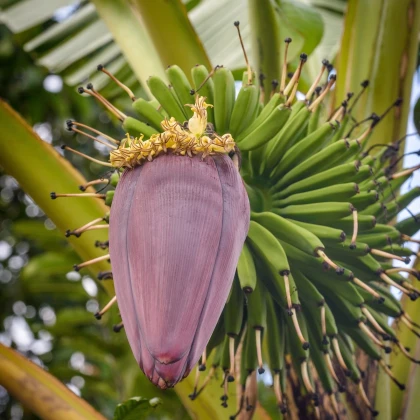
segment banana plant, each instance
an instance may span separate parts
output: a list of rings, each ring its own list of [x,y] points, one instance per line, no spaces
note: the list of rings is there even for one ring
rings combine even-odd
[[[328,61],[321,62],[314,84],[301,84],[308,55],[300,53],[293,76],[287,77],[294,52],[287,55],[291,40],[280,38],[280,20],[288,10],[297,11],[286,1],[250,3],[251,36],[258,48],[252,68],[244,53],[247,69],[242,76],[242,87],[235,99],[235,75],[222,66],[211,70],[201,45],[194,37],[183,6],[166,5],[160,22],[153,24],[159,9],[138,0],[130,5],[147,32],[162,63],[174,59],[158,27],[177,28],[190,56],[163,72],[159,65],[154,76],[140,79],[143,88],[156,98],[151,103],[137,98],[124,83],[117,82],[129,95],[140,120],[130,117],[105,100],[91,88],[82,92],[91,91],[122,123],[129,136],[117,147],[110,143],[110,166],[116,169],[117,192],[94,198],[106,200],[120,216],[110,220],[112,274],[128,339],[139,364],[151,381],[162,388],[175,385],[199,362],[194,381],[190,376],[175,387],[189,412],[203,418],[223,418],[228,404],[242,418],[265,415],[256,402],[255,373],[263,374],[267,364],[273,374],[275,400],[281,414],[316,416],[338,415],[344,409],[353,414],[390,416],[390,410],[401,412],[402,398],[391,405],[389,380],[402,390],[402,378],[388,368],[388,352],[397,347],[405,358],[399,373],[407,369],[409,359],[417,360],[406,349],[404,339],[388,326],[385,316],[393,316],[413,334],[418,322],[384,286],[395,285],[410,299],[416,300],[418,291],[390,264],[393,259],[407,261],[407,250],[399,244],[416,233],[411,219],[394,227],[387,223],[418,194],[417,189],[396,199],[392,194],[417,168],[394,172],[397,145],[373,152],[368,142],[394,113],[407,116],[407,106],[390,93],[388,114],[383,111],[382,97],[361,87],[360,94],[351,95],[361,73],[348,71],[347,56],[357,57],[360,44],[351,28],[367,17],[361,4],[350,0],[340,56],[337,60],[338,76],[324,77],[332,67]],[[210,258],[214,253],[216,275],[204,291],[196,291],[183,309],[176,308],[155,319],[157,329],[166,331],[164,339],[155,339],[146,318],[158,307],[165,308],[173,293],[181,293],[188,271],[180,273],[165,301],[165,293],[154,293],[162,286],[156,273],[147,282],[147,269],[160,270],[159,252],[138,257],[135,248],[148,249],[144,240],[174,228],[173,214],[159,213],[161,204],[151,188],[137,191],[137,179],[152,176],[146,186],[161,178],[156,188],[168,186],[165,177],[178,179],[179,195],[168,192],[166,205],[177,210],[180,197],[199,177],[207,164],[208,179],[218,179],[221,187],[207,183],[208,192],[220,188],[208,217],[215,229],[223,229],[223,219],[216,217],[218,210],[239,224],[248,210],[240,177],[238,148],[242,154],[241,172],[251,209],[249,232],[245,221],[235,232],[224,229],[217,249],[205,224],[201,225],[208,242],[197,242],[197,248]],[[65,201],[82,179],[67,171],[67,179],[47,175],[59,172],[65,165],[51,149],[45,153],[49,162],[38,175],[55,180],[46,186],[30,175],[30,165],[21,171],[23,161],[42,162],[45,144],[37,143],[13,111],[3,104],[0,117],[13,122],[10,130],[2,134],[2,165],[47,212],[60,228],[86,211],[82,205],[63,206],[63,217],[57,217],[53,205]],[[378,67],[386,55],[388,66],[401,76],[399,64],[388,55],[390,46],[386,28],[403,15],[409,17],[406,36],[393,51],[408,57],[417,47],[419,2],[406,2],[404,12],[394,13],[390,3],[387,9],[370,10],[378,21],[372,40],[383,38],[382,48],[368,54]],[[199,319],[200,330],[183,340],[194,344],[179,352],[189,357],[178,368],[177,347],[172,337],[184,332],[167,329],[171,318],[185,317],[185,323]],[[187,241],[192,237],[184,232],[172,235],[169,242],[156,242],[156,248],[168,257],[176,249],[188,253]],[[364,381],[354,358],[355,344],[369,356],[366,366],[375,378],[378,364],[382,368],[375,397],[375,381]],[[111,11],[119,3],[95,1],[97,9],[112,32],[118,27]],[[223,377],[222,409],[208,402],[217,387],[210,375],[221,366]],[[414,61],[408,59],[398,92],[410,92]],[[89,192],[81,195],[94,220],[103,217],[104,209],[97,201],[91,205]],[[87,249],[82,235],[73,242],[81,257],[91,262],[98,256]],[[131,205],[145,197],[157,207],[130,214]],[[388,134],[386,143],[392,143],[405,128],[402,116]],[[223,272],[217,260],[220,249],[229,249],[231,259]],[[20,154],[6,145],[18,134],[24,139]],[[345,101],[328,112],[328,93],[335,84],[335,101]],[[188,158],[198,173],[191,179],[182,172]],[[378,113],[354,131],[354,123],[374,111]],[[130,223],[147,233],[142,239],[130,233]],[[300,85],[306,94],[304,99],[294,100]],[[109,271],[106,254],[96,261]],[[69,120],[69,129],[80,129],[81,123]],[[208,205],[197,204],[196,214],[204,213]],[[186,69],[197,58],[205,65]],[[131,276],[124,259],[141,277]],[[196,305],[203,292],[208,297],[197,309]],[[350,398],[337,398],[336,391],[349,393]],[[261,90],[258,75],[261,71],[266,77]],[[236,394],[228,383],[236,379],[238,384]],[[54,202],[48,202],[47,187],[53,194]],[[126,47],[127,62],[135,66],[128,57],[133,49]],[[141,307],[132,302],[133,289],[136,295]],[[265,37],[265,23],[274,36]],[[196,266],[203,273],[210,268],[205,265]],[[381,73],[374,65],[373,80]],[[378,192],[388,208],[385,214]],[[280,82],[269,80],[278,73]],[[191,92],[198,92],[191,105]],[[277,52],[267,61],[267,52]],[[144,342],[137,340],[148,331]],[[121,14],[128,4],[121,2]],[[208,377],[199,372],[208,368]],[[186,399],[188,386],[193,393]],[[110,72],[101,65],[102,74]],[[150,354],[140,348],[145,344]],[[112,296],[112,286],[106,286]]]

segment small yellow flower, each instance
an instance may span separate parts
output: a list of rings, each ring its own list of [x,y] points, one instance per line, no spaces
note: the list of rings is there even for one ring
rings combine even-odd
[[[203,159],[209,155],[229,153],[230,151],[234,150],[235,142],[230,134],[225,134],[221,136],[215,133],[207,134],[207,107],[213,106],[205,102],[205,97],[197,96],[195,104],[187,104],[192,110],[194,114],[188,121],[188,128],[184,128],[175,118],[165,119],[160,123],[164,132],[152,135],[149,139],[143,141],[143,134],[138,138],[131,138],[128,133],[125,139],[123,139],[118,150],[113,150],[110,154],[110,161],[113,166],[119,168],[133,168],[147,161],[151,161],[161,153],[165,153],[169,150],[176,154],[191,156],[201,153]]]

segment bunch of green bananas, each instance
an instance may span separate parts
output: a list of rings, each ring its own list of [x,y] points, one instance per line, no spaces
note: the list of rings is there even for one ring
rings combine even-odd
[[[198,379],[191,398],[196,398],[218,368],[224,372],[225,393],[221,403],[227,407],[227,385],[237,379],[242,386],[239,411],[252,409],[249,382],[254,370],[263,373],[266,365],[273,374],[275,395],[281,412],[287,413],[286,389],[288,371],[292,366],[316,413],[319,403],[313,376],[315,370],[324,391],[330,396],[333,409],[339,414],[336,392],[345,390],[347,380],[357,384],[362,398],[372,413],[376,414],[361,385],[361,373],[355,360],[355,345],[377,361],[399,388],[404,388],[384,361],[383,355],[395,347],[416,362],[400,342],[387,319],[391,317],[404,323],[418,336],[418,327],[403,310],[399,300],[389,291],[389,286],[394,286],[415,301],[420,293],[401,272],[406,270],[410,276],[420,278],[416,270],[392,267],[392,259],[408,262],[411,251],[403,245],[417,232],[419,216],[391,225],[392,218],[420,194],[418,187],[398,197],[394,194],[418,167],[393,173],[391,160],[398,151],[399,142],[389,146],[366,148],[369,135],[384,116],[373,115],[362,123],[355,123],[350,112],[367,85],[364,81],[359,96],[350,94],[338,109],[326,120],[322,102],[336,79],[332,76],[324,83],[321,78],[330,65],[324,60],[321,73],[302,100],[295,99],[301,69],[307,58],[302,53],[299,67],[286,85],[285,72],[280,84],[274,83],[271,98],[264,98],[255,74],[249,69],[244,74],[242,86],[236,96],[234,77],[228,69],[218,66],[210,73],[203,65],[196,65],[191,72],[192,85],[184,72],[176,65],[165,70],[170,84],[157,77],[151,76],[147,83],[155,100],[138,99],[125,87],[133,101],[132,105],[139,119],[127,116],[110,104],[102,102],[122,121],[123,128],[132,136],[143,134],[146,138],[161,131],[162,118],[174,117],[181,124],[192,116],[191,109],[183,105],[192,103],[197,92],[214,106],[207,109],[208,129],[220,135],[230,133],[236,142],[241,158],[241,172],[249,197],[252,211],[249,233],[240,258],[231,292],[221,317],[198,367],[198,371],[206,370],[206,357],[212,357],[209,373],[199,387]],[[240,369],[235,368],[235,358],[240,348]],[[102,197],[111,204],[113,191]],[[69,128],[81,127],[78,122],[69,121]],[[118,174],[113,174],[112,185],[118,183]],[[88,85],[93,96],[101,96]],[[109,278],[112,274],[102,273],[102,278]]]

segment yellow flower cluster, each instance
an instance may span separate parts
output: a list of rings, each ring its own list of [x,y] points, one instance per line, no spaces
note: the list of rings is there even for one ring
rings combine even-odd
[[[213,105],[205,104],[205,98],[197,96],[195,104],[189,105],[193,111],[193,116],[189,119],[187,128],[182,125],[173,118],[163,120],[161,124],[163,129],[162,133],[152,135],[149,139],[143,141],[143,136],[136,138],[131,138],[128,133],[127,136],[121,143],[118,149],[110,153],[110,161],[113,166],[119,168],[133,168],[147,161],[151,161],[161,153],[167,153],[170,149],[174,154],[192,156],[198,154],[202,154],[203,159],[209,155],[228,153],[234,149],[235,143],[231,135],[227,134],[220,136],[214,132],[207,132],[207,113],[206,108]]]

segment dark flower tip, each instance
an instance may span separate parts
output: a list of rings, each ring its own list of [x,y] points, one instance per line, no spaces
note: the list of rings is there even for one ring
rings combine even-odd
[[[71,235],[71,231],[70,230],[66,230],[65,235],[65,237],[69,237]]]
[[[200,364],[198,370],[201,372],[206,370],[206,365],[204,364]]]
[[[80,269],[78,265],[76,263],[74,266],[73,264],[73,269],[78,272],[79,270],[80,272]]]
[[[341,394],[342,393],[346,391],[346,387],[344,385],[340,384],[338,386],[338,390]]]
[[[329,344],[329,341],[327,337],[324,337],[322,341],[322,344],[325,345],[325,346]]]
[[[83,94],[85,90],[84,89],[83,87],[78,87],[77,91],[78,91],[79,94]]]
[[[230,374],[227,378],[227,381],[230,382],[234,382],[235,378],[231,375]]]
[[[418,296],[419,298],[418,294],[413,292],[414,293],[410,293],[409,296],[412,302],[413,301],[417,300]]]
[[[355,243],[351,243],[349,246],[350,249],[353,250],[357,248],[357,247]]]
[[[94,317],[98,320],[100,320],[102,317],[100,313],[98,312],[94,314]]]
[[[285,38],[284,42],[287,43],[291,43],[292,41],[293,40],[289,37]]]
[[[91,90],[92,88],[93,90],[93,84],[92,83],[88,83],[87,85],[87,89]]]
[[[115,325],[113,326],[113,330],[115,333],[119,333],[123,327],[122,325]]]
[[[305,342],[302,344],[302,348],[305,350],[308,350],[310,346],[309,342]]]
[[[339,275],[345,274],[344,273],[344,268],[340,267],[339,266],[336,270],[336,274]]]
[[[368,87],[370,82],[368,81],[370,80],[366,80],[362,82],[361,85],[364,89],[365,88]]]
[[[280,408],[280,412],[283,414],[286,414],[287,413],[287,409],[284,405],[283,403],[279,408]]]
[[[221,401],[226,401],[228,398],[228,396],[226,395],[222,395],[220,398]]]
[[[97,70],[100,71],[102,70],[104,66],[101,64],[100,63],[97,67]]]
[[[245,287],[244,289],[243,287],[243,291],[245,294],[249,294],[253,292],[253,289],[250,287]]]
[[[67,146],[64,144],[59,147],[63,150],[65,150]]]
[[[52,199],[56,199],[57,197],[56,198],[56,193],[55,192],[51,192],[50,194],[50,198]]]
[[[240,23],[240,21],[235,21],[234,24],[236,27],[239,27]]]
[[[404,384],[398,383],[397,385],[401,391],[404,391],[406,388]]]
[[[259,369],[258,367],[258,372],[259,374],[263,374],[265,371],[265,369],[261,367]]]
[[[387,346],[384,348],[384,350],[386,354],[390,354],[392,352],[392,348]]]
[[[391,340],[391,336],[387,334],[383,334],[383,335],[382,337],[384,341],[389,341]]]
[[[378,416],[379,412],[380,411],[374,410],[372,410],[371,413],[373,417],[374,417]]]
[[[350,377],[351,375],[351,371],[347,369],[344,371],[345,376]]]
[[[409,264],[411,261],[412,260],[408,257],[407,256],[404,260],[405,265],[406,264]]]
[[[195,94],[195,90],[193,89],[190,90],[190,95],[194,95]]]
[[[308,56],[307,55],[306,53],[301,53],[300,55],[300,59],[306,61]]]
[[[80,191],[84,191],[87,189],[82,185],[80,185],[79,188]]]

